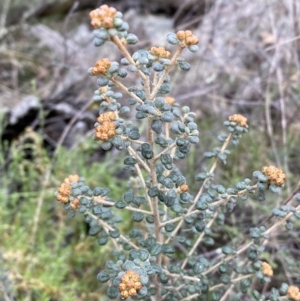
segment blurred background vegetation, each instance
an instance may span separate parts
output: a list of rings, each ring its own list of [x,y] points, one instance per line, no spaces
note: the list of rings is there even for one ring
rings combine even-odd
[[[103,289],[96,280],[97,274],[109,256],[109,246],[99,247],[95,238],[88,236],[86,226],[81,217],[70,219],[54,199],[54,192],[67,175],[76,173],[84,177],[88,186],[110,187],[112,198],[120,199],[131,175],[122,170],[123,155],[115,150],[105,153],[92,139],[93,125],[97,115],[97,109],[90,100],[96,87],[95,81],[87,76],[87,70],[96,60],[105,57],[118,61],[121,55],[109,44],[97,49],[92,46],[92,30],[89,24],[89,11],[105,3],[101,1],[47,0],[43,1],[3,0],[0,6],[0,300],[54,300],[106,300],[102,295]],[[201,144],[192,149],[186,164],[181,167],[192,190],[197,191],[194,175],[211,164],[202,158],[203,152],[219,146],[215,137],[222,132],[222,123],[232,113],[242,113],[248,118],[250,129],[240,145],[233,150],[226,166],[219,170],[217,177],[224,186],[231,186],[265,165],[274,164],[282,168],[289,178],[281,196],[268,195],[267,203],[262,205],[251,199],[243,207],[238,206],[222,228],[216,234],[216,241],[220,245],[244,235],[243,231],[270,215],[270,211],[299,188],[300,172],[300,79],[300,3],[296,0],[264,0],[260,1],[232,0],[152,1],[124,0],[104,2],[123,12],[131,27],[131,31],[140,37],[140,48],[165,45],[166,33],[180,29],[191,29],[200,39],[200,50],[195,57],[186,52],[186,58],[193,65],[190,73],[174,72],[172,96],[181,104],[188,104],[198,115]],[[299,267],[300,246],[299,237],[300,229],[299,224],[288,237],[286,231],[276,233],[265,259],[276,267],[278,280],[300,284]],[[131,220],[125,216],[124,230],[130,226]],[[127,83],[135,83],[136,79],[129,77]]]

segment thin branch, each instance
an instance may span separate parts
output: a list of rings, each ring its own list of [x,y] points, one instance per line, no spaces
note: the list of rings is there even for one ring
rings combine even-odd
[[[200,296],[201,296],[201,293],[196,293],[194,294],[189,296],[181,300],[182,301],[188,301]]]
[[[96,217],[93,218],[97,219],[98,224],[100,224],[106,233],[108,235],[109,235],[109,231],[111,231],[110,229],[106,227],[106,223],[102,223],[104,222],[102,221]],[[121,251],[121,246],[119,245],[118,244],[116,240],[117,239],[112,238],[112,241],[115,247],[118,251]]]
[[[199,277],[194,276],[190,276],[178,274],[172,273],[167,270],[164,270],[164,273],[170,277],[174,279],[182,279],[191,281],[198,282],[200,281]]]
[[[281,119],[282,137],[283,157],[283,161],[284,171],[287,176],[289,173],[288,162],[287,131],[287,122],[286,118],[285,95],[283,87],[283,80],[282,71],[277,64],[276,69],[276,73],[278,84],[279,91],[280,95],[280,99]],[[289,177],[288,176],[286,180],[287,190],[290,194],[291,190],[291,189]]]
[[[174,279],[181,279],[189,281],[199,282],[202,280],[198,278],[200,277],[195,277],[177,274],[170,273],[169,271],[165,270],[164,273],[165,273],[170,277]],[[235,283],[248,278],[253,277],[253,274],[246,274],[248,275],[243,275],[231,280],[232,283]],[[202,295],[201,293],[198,293],[191,295],[181,300],[181,301],[185,301],[190,300],[196,297],[198,297]],[[225,285],[226,284],[220,283],[210,288],[209,291],[213,291],[221,287],[224,287]]]
[[[143,176],[140,168],[138,164],[135,164],[135,168],[138,175],[140,179],[140,180],[142,183],[143,188],[145,192],[146,198],[147,198],[149,207],[150,207],[151,213],[153,216],[153,207],[150,196],[148,195],[147,190],[148,190]]]
[[[283,205],[287,205],[294,197],[299,191],[300,193],[300,181],[299,181],[296,187],[292,193],[286,198],[282,204]],[[271,214],[270,216],[261,221],[259,225],[257,226],[259,226],[266,223],[267,222],[273,217]]]
[[[192,206],[192,210],[193,209],[195,205],[197,200],[198,200],[201,195],[203,191],[203,189],[205,185],[208,180],[208,178],[206,178],[198,192],[195,198],[194,199],[194,205]],[[220,151],[221,154],[223,154],[228,145],[231,140],[232,136],[230,133],[224,142],[222,147]],[[216,158],[213,165],[209,171],[208,174],[211,175],[213,173],[217,166],[217,164],[219,160]]]
[[[148,165],[142,160],[131,146],[130,146],[127,148],[131,156],[132,156],[144,167],[146,171],[150,174],[150,169]]]
[[[146,99],[150,99],[151,95],[150,81],[149,76],[145,76],[147,77],[144,79],[144,87],[146,94]]]
[[[221,299],[219,300],[221,301],[225,301],[228,295],[230,294],[234,287],[234,284],[231,284],[230,286],[223,295]]]
[[[7,32],[6,28],[5,28],[7,16],[8,14],[10,4],[10,0],[4,0],[2,3],[2,10],[0,18],[0,38],[6,32]]]
[[[199,236],[197,240],[194,244],[192,248],[189,252],[182,264],[181,267],[181,269],[184,269],[187,263],[189,258],[190,258],[197,248],[203,239],[205,232],[203,231]],[[207,229],[210,228],[218,215],[218,211],[217,213],[216,211],[213,217],[206,226],[205,228]]]
[[[154,71],[154,73],[152,85],[154,88],[157,84],[159,79],[158,72]]]
[[[278,62],[275,66],[275,70],[278,88],[279,90],[280,98],[279,103],[280,101],[281,117],[282,141],[283,151],[283,161],[284,171],[288,176],[288,164],[287,143],[287,133],[286,129],[287,125],[286,117],[285,102],[285,95],[283,85],[283,80],[282,71]],[[275,22],[274,17],[270,9],[269,12],[269,16],[272,29],[272,32],[273,36],[277,37],[277,32],[275,26]],[[275,56],[279,62],[279,48],[278,46],[277,46],[275,49]],[[286,182],[287,184],[288,193],[290,193],[291,188],[290,186],[289,177]],[[270,5],[269,1],[267,1],[269,5]],[[278,45],[277,43],[275,44]]]
[[[115,44],[123,55],[128,61],[131,65],[136,65],[130,54],[127,49],[119,38],[118,36],[113,36],[112,38],[111,36],[111,41]],[[147,77],[144,73],[139,70],[137,70],[137,72],[142,79],[146,82],[147,81]],[[149,81],[149,78],[148,79]]]
[[[100,204],[113,207],[115,206],[115,202],[111,202],[103,199],[104,198],[98,197],[94,197],[94,201],[99,204]],[[153,213],[149,211],[129,206],[127,206],[122,209],[124,209],[135,212],[139,212],[148,215],[153,215]]]
[[[129,141],[133,143],[135,143],[139,145],[143,144],[144,143],[146,142],[139,140],[135,140],[131,139],[128,137],[120,135],[120,138],[121,136],[122,140]]]
[[[235,257],[241,254],[249,248],[253,243],[254,242],[249,242],[249,243],[240,248],[234,255],[227,256],[226,258],[223,258],[227,255],[223,255],[216,264],[212,266],[207,270],[202,274],[205,275],[209,273],[215,269],[223,263],[229,261]]]
[[[232,196],[238,197],[241,195],[248,193],[248,190],[244,189],[244,190],[239,191],[237,195],[228,195],[226,199],[222,199],[218,201],[211,203],[210,205],[215,207],[218,206],[225,205],[229,200]],[[184,214],[181,216],[165,221],[159,225],[161,226],[159,227],[164,227],[165,225],[179,221],[183,218],[184,219],[200,211],[197,209],[185,214]],[[252,186],[253,190],[257,188],[257,184],[256,184]]]
[[[128,94],[138,102],[141,104],[143,104],[143,101],[135,94],[129,91],[128,92],[128,88],[120,82],[117,78],[114,77],[110,79],[114,84]]]
[[[270,46],[265,49],[266,52],[267,50],[267,52],[274,49],[278,47],[280,47],[286,44],[300,40],[300,35],[297,35],[293,37],[285,40],[274,45]]]
[[[155,236],[157,240],[158,244],[163,242],[163,238],[160,229],[160,218],[159,213],[158,202],[157,197],[153,197],[152,200],[154,216]],[[154,187],[157,185],[157,177],[156,172],[155,157],[150,158],[150,170],[151,170],[150,174],[151,182],[151,186]],[[151,128],[151,118],[148,118],[148,122],[147,135],[148,141],[152,149],[154,145],[154,141],[153,132]],[[162,257],[161,254],[157,257],[157,264],[161,264]]]
[[[267,85],[265,101],[265,115],[267,128],[267,132],[270,140],[273,152],[275,157],[276,163],[277,166],[280,167],[280,160],[278,154],[277,147],[274,138],[273,132],[273,128],[271,114],[271,109],[270,111],[272,101],[270,93],[271,78],[271,74],[273,73],[276,68],[276,62],[278,58],[278,48],[276,48],[275,51],[273,58],[271,62],[271,63]],[[273,31],[273,35],[277,36],[276,35],[273,17],[271,13],[270,16],[270,20],[272,25]],[[267,0],[268,4],[269,5],[270,5],[268,0]]]
[[[263,235],[265,234],[269,234],[278,227],[283,224],[290,218],[295,214],[292,212],[291,212],[289,213],[284,217],[271,226],[271,227],[264,232]],[[296,211],[299,212],[300,212],[300,205],[296,207]]]
[[[225,262],[229,261],[235,257],[239,255],[248,249],[253,243],[251,242],[249,242],[242,247],[233,255],[228,256],[225,258],[224,259],[225,255],[220,258],[219,262],[214,265],[204,272],[203,275],[205,275],[209,273],[215,269],[225,261]],[[267,235],[265,234],[269,235],[278,227],[283,224],[290,218],[293,216],[293,212],[290,212],[283,218],[274,224],[268,229],[262,233],[262,236]],[[300,204],[296,209],[297,212],[300,212]],[[268,241],[266,240],[265,240],[264,244]],[[221,259],[224,258],[223,260]]]
[[[152,200],[152,205],[154,216],[154,227],[155,237],[157,241],[159,244],[163,244],[163,237],[160,228],[160,219],[158,201],[157,197],[153,197]],[[153,156],[150,160],[149,164],[150,166],[150,176],[151,186],[154,187],[157,185],[157,177],[156,170],[155,157]],[[154,147],[154,133],[151,128],[151,124],[152,118],[148,117],[147,124],[147,140],[153,150]],[[161,300],[161,291],[160,287],[158,287],[155,294],[156,300]],[[156,263],[159,265],[163,264],[162,263],[162,254],[159,254],[156,258]]]
[[[162,75],[159,79],[157,83],[154,87],[151,94],[150,99],[153,99],[156,95],[158,91],[161,86],[172,68],[175,64],[177,59],[183,50],[183,49],[185,49],[180,46],[179,45],[176,51],[171,60],[170,65],[167,66],[164,71]]]
[[[178,221],[181,221],[183,217],[185,220],[185,218],[194,213],[198,212],[198,210],[196,210],[188,214],[185,214],[183,215],[170,220],[168,220],[164,222],[160,223],[160,226],[161,228],[170,223],[174,223]]]
[[[90,212],[85,213],[93,217],[103,228],[108,230],[110,231],[114,231],[115,229],[107,223],[104,221],[100,219],[96,216]],[[122,235],[120,235],[119,238],[131,246],[135,249],[139,249],[139,247],[137,246],[127,238]],[[121,249],[119,248],[121,247],[117,246],[118,249]],[[114,238],[113,240],[115,240]]]
[[[189,208],[188,213],[189,213],[193,210],[195,206],[197,201],[201,195],[203,191],[204,187],[208,180],[208,178],[206,178],[202,184],[195,198],[194,197],[193,205]],[[175,236],[181,227],[183,223],[184,217],[181,217],[181,220],[177,226],[173,231],[169,238],[167,239],[166,243],[169,243],[173,236],[174,238]],[[227,147],[232,137],[232,133],[231,135],[230,133],[224,142],[222,147],[220,151],[220,153],[223,153]],[[210,175],[212,174],[217,166],[218,159],[216,157],[215,160],[211,168],[208,173]]]
[[[160,153],[155,156],[154,159],[156,161],[164,154],[176,147],[176,142],[174,142],[171,144]]]

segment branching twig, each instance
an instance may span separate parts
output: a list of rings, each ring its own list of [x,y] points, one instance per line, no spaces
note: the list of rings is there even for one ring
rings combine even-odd
[[[109,231],[114,231],[115,229],[104,221],[100,219],[96,216],[93,214],[89,212],[85,213],[93,217],[99,224],[100,225],[105,229]],[[137,246],[127,238],[125,236],[121,235],[120,234],[119,238],[131,246],[135,249],[139,249],[138,246]],[[116,247],[119,249],[120,249],[120,246]]]
[[[193,210],[195,206],[197,201],[201,195],[206,184],[209,178],[206,178],[200,188],[195,198],[194,197],[193,205],[189,208],[188,213],[189,213]],[[169,238],[167,239],[166,243],[168,243],[171,239],[171,238],[175,236],[181,227],[183,222],[184,218],[182,217],[180,222],[179,223],[173,231]],[[232,137],[232,133],[231,135],[230,133],[224,142],[222,147],[220,151],[220,153],[223,153],[227,147]],[[211,168],[208,173],[209,177],[212,174],[217,166],[218,159],[216,158]]]
[[[111,41],[115,44],[123,55],[128,61],[131,65],[136,65],[130,54],[127,49],[119,38],[119,37],[115,35],[116,36],[111,37]],[[137,71],[139,75],[145,82],[145,83],[150,80],[149,79],[144,73],[139,70],[137,70]]]
[[[104,198],[98,197],[94,197],[94,201],[99,204],[100,204],[113,207],[115,206],[115,202],[108,201],[103,199]],[[122,209],[124,209],[135,212],[139,212],[148,215],[153,215],[153,213],[149,211],[133,207],[129,206],[127,206]]]
[[[183,49],[185,49],[180,46],[179,45],[176,51],[171,60],[170,64],[165,69],[162,75],[159,79],[156,85],[153,89],[151,93],[150,99],[152,100],[156,95],[158,91],[161,86],[172,68],[175,64],[177,59],[183,50]]]
[[[154,159],[156,161],[164,154],[168,152],[176,147],[176,141],[171,144],[160,153],[155,156]]]
[[[194,244],[193,246],[186,257],[181,266],[181,269],[184,269],[187,263],[189,258],[190,258],[197,248],[203,239],[205,232],[203,231],[199,236],[197,240]],[[210,228],[218,215],[218,212],[215,212],[213,217],[212,218],[206,226],[205,228]]]
[[[120,82],[120,81],[113,77],[113,78],[110,79],[115,85],[125,92],[130,96],[135,99],[138,103],[143,104],[143,101],[135,94],[127,90],[129,89]]]
[[[149,172],[150,174],[150,169],[148,165],[138,156],[134,149],[130,146],[129,145],[128,150],[129,152],[131,156],[132,156],[144,167],[148,174]]]

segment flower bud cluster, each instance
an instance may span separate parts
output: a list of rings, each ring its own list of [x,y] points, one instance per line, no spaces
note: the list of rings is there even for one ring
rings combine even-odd
[[[107,112],[102,114],[97,118],[97,122],[95,127],[95,131],[94,138],[96,140],[106,141],[115,136],[116,134],[116,125],[114,121],[116,120],[116,116],[114,112]]]
[[[263,262],[259,260],[256,261],[261,253],[264,252],[264,247],[263,245],[257,246],[259,245],[251,245],[249,250],[247,252],[247,256],[249,260],[253,262],[252,266],[248,266],[247,269],[248,273],[253,274],[255,271],[255,276],[259,281],[261,284],[270,282],[273,275],[273,270],[271,266],[266,262]],[[272,293],[277,294],[275,288]],[[278,299],[274,299],[270,298],[270,300],[276,300]],[[257,297],[256,300],[258,300]]]
[[[293,287],[292,285],[288,287],[287,293],[287,297],[294,301],[300,301],[300,291],[298,287],[294,286]]]
[[[229,122],[230,121],[235,122],[239,125],[243,127],[248,127],[247,122],[247,118],[240,114],[235,114],[228,117]]]
[[[178,46],[182,48],[186,48],[186,47],[192,52],[196,52],[200,49],[199,48],[197,45],[199,41],[199,40],[195,35],[194,36],[190,30],[184,31],[181,30],[176,33],[169,33],[167,36],[167,40],[170,44],[175,45],[180,45]]]
[[[70,218],[75,216],[77,210],[80,213],[84,214],[91,210],[94,215],[102,219],[111,219],[111,214],[109,208],[102,210],[102,207],[100,206],[91,199],[93,197],[99,197],[103,198],[109,193],[109,189],[105,188],[97,187],[93,190],[84,184],[84,179],[76,175],[72,175],[65,179],[61,185],[56,193],[56,199],[64,204],[64,209],[68,211],[68,215]],[[90,215],[86,215],[85,220],[90,225],[89,234],[94,235],[98,234],[100,229],[98,223]]]
[[[69,198],[71,195],[72,190],[72,186],[71,184],[75,182],[79,182],[80,179],[78,175],[69,175],[68,177],[64,179],[64,180],[59,187],[56,194],[56,200],[64,204],[66,204],[69,202]],[[71,207],[73,209],[77,209],[79,206],[79,200],[76,198],[72,200]]]
[[[270,184],[274,184],[278,186],[282,187],[286,178],[286,176],[282,171],[282,170],[275,167],[275,166],[272,165],[268,167],[267,166],[263,167],[262,170],[263,174],[268,177],[268,181]]]
[[[121,282],[119,285],[119,289],[121,297],[121,298],[126,299],[129,297],[133,297],[136,296],[138,291],[142,288],[142,284],[140,281],[140,275],[130,270],[128,270],[121,278]]]
[[[270,166],[268,167],[264,167],[263,166],[262,171],[254,171],[252,176],[258,180],[257,184],[258,192],[258,198],[261,202],[265,200],[264,191],[269,190],[273,192],[273,193],[277,193],[280,192],[285,180],[285,174],[279,169],[274,166]],[[273,212],[272,213],[279,216],[284,216],[286,213],[282,212],[287,211],[287,208],[279,211],[283,211],[281,212],[277,211],[277,209]],[[284,207],[288,207],[286,206],[281,206]]]
[[[113,250],[112,255],[117,256],[118,260],[115,262],[110,260],[106,264],[104,270],[100,271],[97,276],[98,282],[105,283],[110,281],[111,285],[108,289],[107,294],[111,299],[115,299],[120,294],[121,299],[126,299],[132,296],[134,300],[136,295],[139,300],[144,300],[151,295],[155,295],[156,291],[153,287],[149,289],[150,276],[153,275],[162,273],[162,268],[157,265],[155,256],[162,252],[162,246],[156,242],[155,238],[151,237],[144,240],[143,234],[141,230],[142,229],[134,228],[129,232],[129,237],[139,240],[140,245],[145,247],[138,249],[131,249],[129,252],[129,256],[128,260],[124,252],[122,251]],[[103,244],[103,236],[100,242],[98,239],[99,244]],[[118,236],[113,235],[112,238],[117,238]],[[127,244],[121,242],[124,246]]]
[[[108,58],[104,58],[102,59],[97,61],[94,67],[90,69],[90,74],[95,76],[98,75],[105,75],[108,71],[111,65],[111,63],[109,59]]]
[[[266,262],[262,262],[261,266],[261,270],[264,275],[268,277],[272,277],[273,275],[273,270],[271,266],[271,265]]]
[[[170,57],[170,52],[165,49],[165,47],[151,47],[150,52],[150,53],[159,58],[166,58]]]
[[[123,17],[122,13],[118,11],[113,7],[110,7],[106,5],[101,5],[100,7],[90,12],[91,22],[92,26],[95,28],[94,33],[94,37],[95,37],[93,42],[96,47],[103,45],[106,41],[111,39],[112,37],[117,36],[121,38],[120,42],[124,45],[127,44],[137,44],[138,40],[137,36],[128,32],[129,26],[127,22],[123,21],[122,17]]]
[[[177,32],[176,35],[179,41],[184,45],[189,46],[198,44],[199,40],[196,36],[191,33],[193,32],[189,30],[183,31],[181,30]]]
[[[90,12],[91,24],[94,28],[98,28],[103,27],[109,29],[107,28],[112,28],[114,25],[114,19],[116,15],[117,11],[114,7],[110,7],[106,5],[101,5],[100,7]]]
[[[231,134],[232,135],[231,139],[231,143],[234,145],[238,145],[243,133],[247,133],[248,131],[247,118],[242,115],[238,114],[234,114],[234,115],[229,116],[227,121],[224,122],[224,125],[227,126],[228,130]],[[224,142],[225,140],[228,136],[224,135],[217,136],[219,141]]]

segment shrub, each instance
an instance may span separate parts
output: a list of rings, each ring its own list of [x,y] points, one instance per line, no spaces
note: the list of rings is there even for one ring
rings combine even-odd
[[[89,75],[96,76],[99,89],[94,92],[94,99],[99,105],[99,116],[96,121],[94,139],[99,142],[104,150],[116,149],[127,153],[123,167],[135,176],[129,182],[128,188],[119,199],[112,199],[106,187],[91,188],[84,183],[84,179],[77,175],[70,175],[61,184],[56,193],[56,199],[63,204],[71,217],[77,213],[82,214],[89,225],[89,234],[96,237],[100,246],[110,244],[112,252],[112,260],[107,262],[96,278],[101,283],[108,283],[107,296],[112,299],[161,300],[263,300],[300,299],[299,289],[282,281],[273,288],[262,289],[260,285],[268,283],[276,276],[273,268],[275,264],[262,260],[271,250],[271,236],[280,226],[292,231],[294,219],[300,219],[300,194],[294,194],[287,198],[289,202],[273,209],[270,216],[258,224],[250,223],[248,230],[242,229],[246,236],[242,242],[234,238],[225,242],[216,232],[225,226],[234,208],[245,206],[246,202],[254,199],[263,207],[268,196],[267,191],[279,194],[287,176],[278,168],[272,165],[253,172],[253,179],[247,178],[241,180],[232,187],[224,187],[214,178],[217,167],[226,163],[230,145],[236,146],[248,129],[248,120],[240,114],[231,115],[224,124],[227,133],[217,136],[220,146],[204,153],[204,157],[212,162],[210,169],[199,171],[194,177],[199,183],[197,192],[193,193],[180,169],[180,162],[188,156],[191,146],[199,144],[199,131],[197,127],[196,114],[187,106],[180,107],[174,98],[168,96],[171,91],[170,71],[178,66],[184,73],[192,67],[180,56],[185,49],[195,53],[198,49],[198,39],[190,30],[167,34],[167,40],[175,50],[170,51],[162,47],[152,47],[148,50],[139,50],[130,55],[127,45],[136,44],[139,38],[128,32],[129,26],[122,18],[122,14],[111,7],[103,5],[90,13],[94,32],[94,45],[98,47],[109,41],[116,45],[123,57],[119,63],[105,58],[97,61],[94,67],[89,69]],[[122,81],[129,73],[133,73],[140,79],[141,85],[127,87]],[[118,216],[117,211],[130,212],[132,220],[124,221]],[[123,233],[122,222],[131,224],[129,232]],[[121,103],[123,93],[128,97],[128,106]],[[140,131],[142,123],[146,123],[146,133]]]

